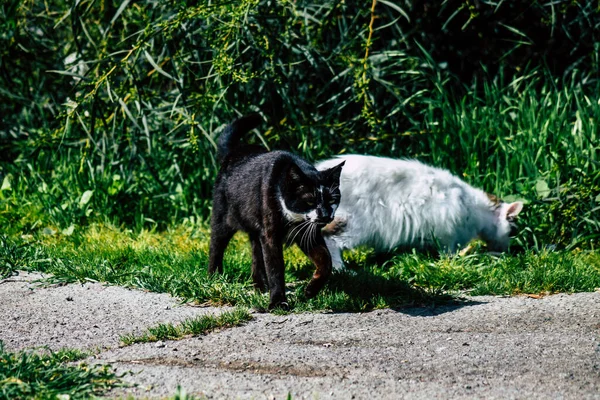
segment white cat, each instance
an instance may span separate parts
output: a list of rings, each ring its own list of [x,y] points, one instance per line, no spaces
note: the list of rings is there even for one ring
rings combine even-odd
[[[453,253],[477,237],[485,241],[489,251],[502,252],[508,249],[511,222],[523,208],[523,202],[506,203],[493,196],[471,186],[445,170],[429,166],[415,160],[403,160],[361,155],[345,155],[317,163],[317,169],[321,170],[333,167],[342,160],[346,161],[340,179],[341,201],[333,222],[324,229],[325,240],[331,254],[334,268],[339,271],[344,268],[341,251],[363,245],[373,248],[378,252],[389,251],[400,245],[420,247],[439,244],[445,252]]]

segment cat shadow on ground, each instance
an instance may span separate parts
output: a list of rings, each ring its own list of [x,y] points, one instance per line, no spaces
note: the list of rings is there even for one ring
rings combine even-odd
[[[349,260],[346,271],[340,272],[334,272],[329,281],[319,307],[330,309],[334,313],[371,311],[378,308],[387,307],[395,311],[416,316],[431,316],[453,311],[462,307],[483,304],[480,302],[468,300],[461,297],[438,290],[430,290],[415,286],[405,279],[385,274],[381,275],[374,272],[373,268],[363,266],[368,265],[377,265],[381,267],[394,256],[394,254],[378,255],[371,254],[359,265]],[[311,266],[307,265],[294,271],[295,277],[300,280],[308,280],[311,273]],[[301,294],[298,299],[305,300]]]
[[[354,271],[335,274],[329,284],[330,290],[343,292],[352,298],[358,299],[364,304],[371,305],[373,309],[382,304],[387,304],[391,310],[415,316],[432,316],[450,312],[463,307],[482,304],[482,302],[470,300],[438,290],[428,290],[413,285],[405,280],[394,277],[386,277],[373,274],[370,270]]]
[[[488,302],[482,301],[475,301],[457,297],[450,301],[444,304],[435,304],[429,305],[398,308],[391,308],[397,311],[415,317],[432,317],[450,312],[452,312],[464,307],[475,306],[486,304]]]
[[[396,282],[401,291],[400,292],[408,302],[412,299],[412,303],[391,306],[390,308],[396,311],[413,316],[428,317],[434,316],[454,311],[463,307],[485,304],[487,302],[467,299],[463,296],[449,294],[440,290],[428,290],[415,286],[404,280],[397,279]],[[398,246],[394,251],[388,252],[367,254],[366,263],[376,265],[381,268],[385,268],[385,264],[394,259],[397,255],[411,253],[417,250],[412,247],[404,246]],[[442,254],[438,246],[432,245],[418,250],[417,252],[423,256],[435,259],[439,258]],[[351,274],[361,267],[355,263],[350,262]],[[393,283],[387,282],[382,285],[384,289],[389,288]],[[370,274],[371,278],[382,279],[381,277]]]

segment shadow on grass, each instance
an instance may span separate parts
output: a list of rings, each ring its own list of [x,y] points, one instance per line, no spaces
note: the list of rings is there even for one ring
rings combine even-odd
[[[338,291],[346,293],[350,298],[358,299],[367,307],[364,311],[371,309],[386,307],[402,313],[413,315],[430,316],[442,314],[446,312],[450,312],[463,307],[480,304],[477,302],[463,299],[457,296],[439,290],[427,289],[415,286],[405,280],[393,277],[382,276],[374,273],[370,268],[353,273],[343,273],[334,275],[329,286],[332,291]]]
[[[386,268],[380,266],[389,259],[378,255],[376,260],[372,260],[369,255],[362,266],[350,265],[350,269],[343,272],[335,272],[330,279],[325,289],[315,299],[306,299],[303,292],[305,284],[296,287],[293,304],[295,311],[305,311],[328,310],[335,312],[365,312],[377,309],[386,308],[412,315],[436,315],[452,311],[465,306],[476,305],[480,303],[466,300],[438,289],[427,289],[413,285],[409,281],[386,273]],[[306,282],[310,279],[311,265],[306,263],[291,274],[297,279]]]

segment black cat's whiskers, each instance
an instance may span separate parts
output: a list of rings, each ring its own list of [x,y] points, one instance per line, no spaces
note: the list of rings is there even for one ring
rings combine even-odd
[[[291,244],[290,238],[296,230],[300,229],[302,225],[305,221],[301,223],[292,227],[287,233],[286,236],[286,240],[287,244]],[[295,221],[289,221],[286,225],[286,227],[294,222]]]
[[[311,225],[311,221],[306,220],[293,227],[287,235],[287,240],[286,240],[288,244],[292,244],[298,235],[303,229],[307,228],[310,223]],[[292,237],[291,240],[288,238]],[[293,233],[296,232],[295,234]]]
[[[302,245],[304,238],[305,237],[307,232],[309,231],[311,226],[311,222],[307,220],[302,230],[302,234],[300,237],[300,244]]]
[[[310,233],[312,232],[313,223],[309,223],[304,231],[304,232],[300,240],[300,243],[301,247],[307,248],[308,246],[308,238],[310,237]],[[307,242],[305,247],[304,245],[305,239]]]
[[[310,224],[303,235],[299,244],[305,248],[309,248],[312,247],[313,243],[316,244],[317,240],[317,235],[319,231],[319,227],[318,224],[311,222]]]
[[[317,224],[312,224],[311,229],[311,233],[309,237],[309,239],[308,246],[312,246],[314,242],[315,245],[316,243],[316,238],[319,227]]]

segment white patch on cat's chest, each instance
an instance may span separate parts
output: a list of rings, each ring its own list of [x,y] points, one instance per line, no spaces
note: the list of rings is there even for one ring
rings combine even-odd
[[[304,221],[304,215],[302,214],[296,213],[290,210],[286,207],[284,199],[283,199],[280,195],[279,200],[284,216],[288,221],[293,222],[299,222]]]

